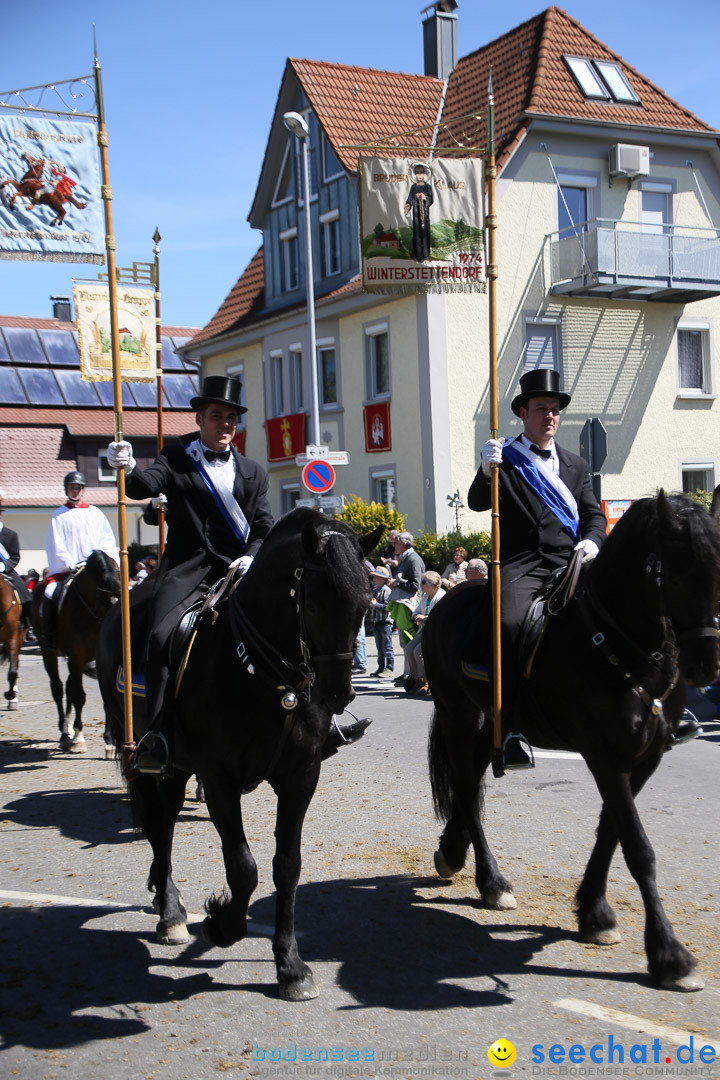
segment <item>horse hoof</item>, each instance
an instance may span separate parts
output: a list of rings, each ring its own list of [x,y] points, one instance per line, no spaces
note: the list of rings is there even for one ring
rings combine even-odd
[[[8,701],[7,708],[8,711],[16,711],[18,708],[18,703],[17,698],[13,698]]]
[[[488,908],[494,910],[515,910],[517,907],[517,901],[512,892],[503,890],[501,891],[487,891],[482,894],[483,903]]]
[[[660,982],[662,988],[680,992],[694,992],[702,990],[705,985],[704,980],[693,972],[678,978],[668,977]]]
[[[60,738],[59,745],[59,749],[62,751],[67,751],[71,749],[73,741],[69,734],[63,733]]]
[[[161,921],[157,924],[156,934],[156,942],[163,945],[178,945],[186,943],[191,939],[185,923],[178,923],[168,924]]]
[[[195,790],[194,797],[194,801],[200,803],[205,803],[204,789],[202,784],[198,783]]]
[[[594,931],[584,935],[582,939],[585,943],[602,946],[612,946],[622,942],[622,937],[619,931],[615,928],[607,928]]]
[[[444,856],[441,849],[439,847],[434,854],[434,863],[435,869],[440,878],[445,880],[449,880],[453,878],[460,868],[456,869],[451,868]]]
[[[308,973],[304,978],[283,984],[279,984],[279,995],[282,1000],[293,1002],[297,1002],[311,1000],[319,996],[319,992],[311,973]]]
[[[115,760],[117,756],[115,747],[106,745],[104,750],[106,760]]]
[[[87,748],[85,739],[82,734],[77,734],[72,741],[70,747],[70,751],[73,753],[85,753]]]

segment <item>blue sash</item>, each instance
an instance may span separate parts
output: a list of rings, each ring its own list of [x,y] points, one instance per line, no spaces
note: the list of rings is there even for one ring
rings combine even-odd
[[[526,455],[525,449],[518,446],[517,441],[505,443],[503,447],[503,458],[509,461],[513,468],[517,470],[530,488],[551,511],[574,540],[579,538],[579,519],[574,499],[564,483],[549,470],[538,465]]]
[[[250,531],[250,527],[239,505],[233,499],[234,505],[232,509],[227,506],[222,496],[214,486],[204,467],[204,458],[197,442],[185,447],[188,455],[236,539],[242,543],[244,550]]]

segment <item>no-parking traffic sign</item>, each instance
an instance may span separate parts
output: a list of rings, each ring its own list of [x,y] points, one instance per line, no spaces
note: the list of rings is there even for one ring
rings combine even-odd
[[[316,495],[324,494],[332,488],[336,479],[335,469],[326,459],[319,458],[308,461],[303,467],[301,477],[303,483],[307,490]]]

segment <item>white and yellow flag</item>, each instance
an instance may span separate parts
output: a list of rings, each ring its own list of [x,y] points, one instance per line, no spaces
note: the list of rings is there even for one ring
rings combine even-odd
[[[366,156],[360,158],[358,170],[361,218],[363,285],[366,290],[391,293],[485,291],[484,179],[482,159],[435,158],[431,160],[404,158],[379,158]]]
[[[154,294],[153,289],[134,286],[117,286],[117,312],[120,347],[120,373],[122,381],[155,381],[157,366]],[[112,358],[109,289],[106,282],[74,282],[74,296],[81,362],[81,377],[87,381],[103,381],[112,379]]]

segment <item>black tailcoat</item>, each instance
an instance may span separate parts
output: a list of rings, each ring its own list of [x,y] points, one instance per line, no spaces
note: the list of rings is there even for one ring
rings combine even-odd
[[[563,527],[559,520],[526,483],[520,473],[504,459],[499,468],[499,503],[502,623],[514,643],[527,608],[553,571],[568,564],[576,542]],[[564,449],[556,443],[560,478],[572,493],[577,503],[579,518],[579,539],[591,539],[600,547],[606,535],[606,519],[593,493],[588,465],[582,458]],[[480,467],[468,493],[468,507],[476,512],[491,508],[490,480]]]

